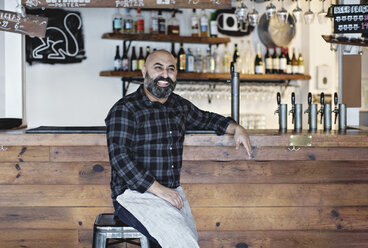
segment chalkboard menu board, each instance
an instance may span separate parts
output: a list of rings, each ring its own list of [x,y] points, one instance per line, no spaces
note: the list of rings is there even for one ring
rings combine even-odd
[[[334,33],[368,33],[368,5],[359,4],[359,5],[333,5],[334,28]]]
[[[79,12],[71,11],[67,11],[60,9],[28,9],[26,14],[30,14],[48,17],[48,24],[46,30],[46,34],[45,38],[34,37],[26,36],[26,60],[30,65],[34,62],[47,63],[51,64],[60,63],[76,63],[80,62],[86,58],[85,55],[82,25],[82,19]]]

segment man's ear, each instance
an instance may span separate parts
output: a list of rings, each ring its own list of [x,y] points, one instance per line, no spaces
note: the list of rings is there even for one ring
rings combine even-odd
[[[146,64],[144,64],[141,69],[141,72],[144,79],[146,72]]]

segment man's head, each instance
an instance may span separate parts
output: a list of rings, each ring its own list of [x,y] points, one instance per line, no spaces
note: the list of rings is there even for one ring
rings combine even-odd
[[[151,94],[155,97],[160,99],[164,99],[168,97],[173,91],[175,89],[176,83],[177,70],[176,65],[176,60],[171,53],[166,50],[157,50],[150,54],[147,58],[145,64],[141,70],[144,78],[144,86],[148,91]]]

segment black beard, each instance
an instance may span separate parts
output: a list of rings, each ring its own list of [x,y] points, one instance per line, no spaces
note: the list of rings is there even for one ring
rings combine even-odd
[[[144,82],[144,84],[147,90],[154,96],[160,99],[166,98],[167,97],[174,91],[176,84],[170,77],[165,78],[161,76],[160,76],[154,79],[149,76],[147,72],[146,71]],[[169,86],[167,87],[161,87],[157,85],[158,83],[158,81],[165,81],[169,83]]]

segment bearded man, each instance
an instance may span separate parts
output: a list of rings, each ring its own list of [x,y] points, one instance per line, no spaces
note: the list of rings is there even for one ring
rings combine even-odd
[[[250,157],[251,149],[249,138],[245,129],[234,122],[231,118],[227,118],[214,113],[200,110],[187,100],[174,93],[177,73],[176,60],[171,53],[165,50],[157,50],[149,55],[142,69],[144,84],[139,87],[137,91],[120,99],[111,109],[106,119],[108,149],[111,167],[111,182],[112,198],[116,216],[125,223],[133,227],[149,238],[152,242],[166,248],[199,248],[196,228],[189,204],[180,185],[180,173],[182,165],[183,142],[186,130],[214,130],[218,135],[233,134],[237,148],[242,144]]]

